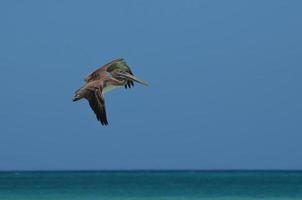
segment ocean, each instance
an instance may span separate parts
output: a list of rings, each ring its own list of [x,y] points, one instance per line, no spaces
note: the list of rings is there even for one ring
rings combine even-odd
[[[0,172],[0,200],[248,200],[261,199],[265,200],[294,199],[302,199],[302,171],[40,171],[35,172]]]

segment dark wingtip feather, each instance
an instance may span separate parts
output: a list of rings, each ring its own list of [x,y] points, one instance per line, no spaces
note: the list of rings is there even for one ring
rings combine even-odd
[[[88,99],[90,106],[96,115],[97,120],[104,126],[107,126],[108,124],[106,113],[105,103],[103,98],[97,95],[99,95],[96,90],[94,94],[92,92],[90,98],[88,98]]]
[[[126,89],[129,88],[133,87],[134,85],[133,81],[127,81],[127,84],[126,82],[125,87]]]

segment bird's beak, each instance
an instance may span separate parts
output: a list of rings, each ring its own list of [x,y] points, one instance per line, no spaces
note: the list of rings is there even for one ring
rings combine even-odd
[[[125,79],[130,79],[131,80],[139,83],[143,85],[148,86],[148,84],[144,81],[139,79],[133,75],[132,75],[128,73],[116,73],[122,77],[127,78]]]
[[[72,99],[73,102],[77,101],[81,98],[76,97],[78,96],[76,94]]]

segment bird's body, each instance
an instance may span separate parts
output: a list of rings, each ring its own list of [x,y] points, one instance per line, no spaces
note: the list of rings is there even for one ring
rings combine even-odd
[[[113,85],[108,85],[110,86],[106,86],[103,91],[104,94],[111,91],[115,89],[121,88],[123,86]]]
[[[101,67],[89,75],[85,78],[86,84],[75,92],[74,101],[77,101],[83,98],[87,99],[91,108],[95,113],[98,120],[100,121],[102,125],[108,125],[105,106],[104,95],[105,93],[117,88],[124,86],[126,88],[134,86],[134,81],[142,84],[147,85],[144,81],[140,80],[135,77],[126,63],[123,59],[117,59]]]

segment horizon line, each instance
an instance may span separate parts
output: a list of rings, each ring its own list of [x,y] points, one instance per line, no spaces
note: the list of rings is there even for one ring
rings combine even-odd
[[[302,173],[302,169],[13,169],[1,170],[0,168],[0,173],[11,172],[16,172],[14,173],[23,172],[256,172],[275,171],[275,172],[282,171],[301,171]]]

